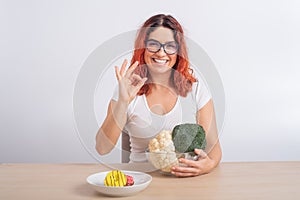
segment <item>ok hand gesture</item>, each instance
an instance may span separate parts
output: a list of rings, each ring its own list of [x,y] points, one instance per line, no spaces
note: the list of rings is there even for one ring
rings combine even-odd
[[[119,70],[117,66],[115,66],[115,71],[116,75],[119,85],[119,100],[127,103],[128,104],[135,98],[137,94],[140,89],[144,84],[146,82],[147,78],[142,78],[138,75],[134,73],[135,68],[138,66],[138,61],[137,61],[133,64],[125,71],[127,63],[127,60],[125,59],[120,70]]]

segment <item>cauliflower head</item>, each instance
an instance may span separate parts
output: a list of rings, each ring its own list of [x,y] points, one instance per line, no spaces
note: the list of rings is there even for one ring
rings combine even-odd
[[[173,144],[172,137],[172,132],[168,130],[162,130],[156,137],[151,140],[150,141],[148,146],[149,150],[150,154],[149,152],[148,158],[153,165],[158,169],[159,169],[164,172],[170,172],[172,166],[180,164],[178,162],[178,160],[175,151],[174,142]]]

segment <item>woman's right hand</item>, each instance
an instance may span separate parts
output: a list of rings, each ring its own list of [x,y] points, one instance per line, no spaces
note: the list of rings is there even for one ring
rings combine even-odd
[[[119,70],[117,66],[115,66],[115,71],[119,86],[119,100],[127,103],[128,104],[135,98],[137,94],[140,89],[144,84],[146,82],[147,78],[142,78],[138,75],[134,73],[135,68],[138,66],[138,61],[137,61],[133,64],[126,70],[127,60],[125,59],[120,70]]]

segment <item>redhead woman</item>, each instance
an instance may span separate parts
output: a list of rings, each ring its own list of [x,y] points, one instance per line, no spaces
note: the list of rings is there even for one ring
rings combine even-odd
[[[179,159],[180,162],[186,164],[186,167],[174,166],[172,169],[172,174],[181,177],[195,176],[211,172],[220,162],[222,154],[217,132],[213,101],[210,93],[203,81],[199,77],[195,77],[189,64],[186,44],[182,27],[175,18],[169,15],[160,14],[151,17],[145,22],[138,32],[135,42],[135,47],[129,68],[127,68],[128,62],[124,61],[121,67],[115,67],[115,71],[118,82],[118,90],[112,98],[109,105],[106,117],[96,136],[96,149],[100,155],[109,153],[115,146],[122,132],[128,133],[130,140],[130,162],[146,162],[147,160],[144,153],[150,140],[162,130],[172,130],[175,126],[184,122],[197,123],[203,127],[206,133],[207,146],[205,150],[195,149],[195,153],[200,155],[198,160]],[[193,101],[189,103],[183,103],[188,100]],[[194,109],[190,109],[190,105],[194,105]]]

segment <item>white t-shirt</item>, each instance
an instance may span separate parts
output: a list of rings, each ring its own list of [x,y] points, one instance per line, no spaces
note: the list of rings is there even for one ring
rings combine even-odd
[[[152,112],[151,111],[148,105],[147,100],[145,95],[138,96],[129,104],[127,112],[127,122],[124,128],[124,132],[128,133],[130,140],[131,145],[130,162],[146,162],[147,160],[144,152],[148,146],[149,141],[157,135],[160,131],[165,130],[172,130],[177,125],[183,123],[196,123],[196,115],[197,111],[201,109],[211,98],[211,94],[205,84],[202,80],[198,78],[198,81],[194,83],[192,87],[192,91],[188,93],[187,97],[178,96],[176,103],[172,110],[164,115],[159,115]],[[118,90],[115,90],[112,100],[118,101]]]

